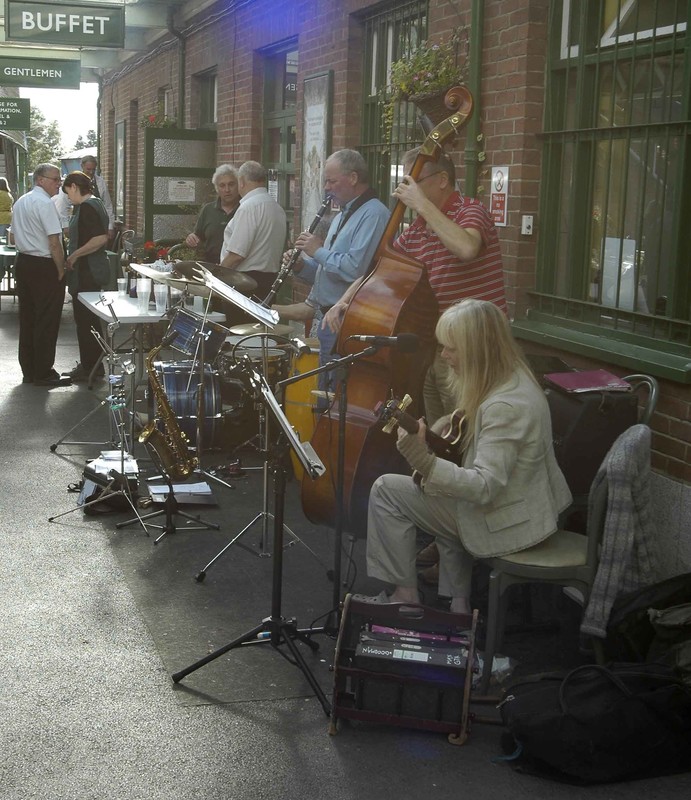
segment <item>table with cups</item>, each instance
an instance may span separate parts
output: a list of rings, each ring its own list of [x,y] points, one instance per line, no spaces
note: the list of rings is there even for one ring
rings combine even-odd
[[[139,383],[144,375],[144,329],[146,325],[154,324],[162,320],[167,309],[170,298],[168,287],[164,284],[156,284],[154,290],[155,301],[151,301],[152,282],[150,278],[138,278],[136,282],[137,286],[137,297],[130,297],[127,291],[127,279],[118,279],[118,291],[84,292],[78,294],[78,300],[107,324],[115,323],[116,319],[120,326],[133,326],[133,331],[129,331],[127,337],[117,345],[114,340],[111,344],[114,350],[122,352],[127,341],[133,340],[136,362],[136,378]],[[192,306],[185,306],[186,310],[201,317],[204,315],[205,301],[200,297],[194,297]],[[222,323],[226,317],[220,312],[211,312],[206,316],[209,320]],[[157,291],[158,286],[165,291]]]

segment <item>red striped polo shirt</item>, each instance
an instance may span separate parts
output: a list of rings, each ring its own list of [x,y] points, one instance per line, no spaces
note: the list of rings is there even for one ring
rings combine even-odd
[[[455,191],[440,210],[462,228],[471,228],[480,231],[483,244],[479,255],[471,261],[463,261],[449,251],[440,240],[436,233],[427,227],[425,220],[420,216],[394,241],[394,247],[423,263],[427,270],[429,282],[438,302],[440,312],[462,299],[468,297],[490,301],[506,312],[506,304],[502,261],[497,232],[489,212],[481,202],[473,198],[463,197]]]

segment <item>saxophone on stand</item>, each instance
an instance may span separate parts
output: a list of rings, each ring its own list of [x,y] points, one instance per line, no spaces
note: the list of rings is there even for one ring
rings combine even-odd
[[[196,455],[191,451],[188,437],[180,428],[163,386],[159,380],[154,365],[154,360],[161,349],[169,344],[178,334],[174,333],[165,338],[147,354],[146,361],[146,368],[158,409],[156,416],[144,427],[139,436],[139,441],[150,446],[155,452],[166,475],[172,480],[184,480],[197,469],[198,463]],[[165,433],[157,428],[157,417],[162,421]]]

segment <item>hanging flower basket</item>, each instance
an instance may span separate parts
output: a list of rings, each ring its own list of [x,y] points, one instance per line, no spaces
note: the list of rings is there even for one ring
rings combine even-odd
[[[436,126],[449,116],[453,111],[448,108],[444,102],[446,91],[439,92],[422,94],[416,94],[409,96],[408,100],[414,104],[421,112],[429,117]]]

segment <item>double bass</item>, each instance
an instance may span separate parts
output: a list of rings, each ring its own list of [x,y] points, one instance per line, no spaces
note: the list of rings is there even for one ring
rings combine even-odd
[[[351,299],[345,313],[335,349],[340,357],[354,354],[360,349],[354,335],[396,336],[403,333],[415,333],[420,339],[420,348],[412,354],[388,348],[380,349],[367,358],[357,360],[349,367],[346,398],[343,477],[343,487],[336,486],[338,476],[340,389],[331,407],[320,416],[311,439],[312,446],[326,467],[326,473],[315,480],[305,477],[302,483],[302,504],[305,515],[311,522],[334,526],[339,509],[343,528],[356,535],[365,536],[369,493],[374,480],[383,473],[410,471],[391,438],[382,432],[374,409],[394,396],[409,394],[413,397],[412,413],[422,414],[422,384],[435,350],[434,332],[438,316],[438,307],[423,264],[395,250],[392,245],[406,209],[402,201],[397,201],[366,276]],[[455,87],[445,95],[445,104],[456,111],[428,134],[409,173],[415,181],[425,164],[439,160],[445,145],[456,137],[472,113],[473,99],[466,87]]]

